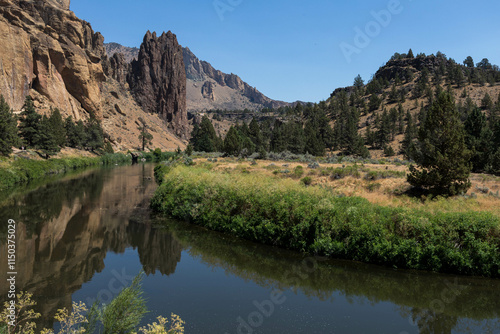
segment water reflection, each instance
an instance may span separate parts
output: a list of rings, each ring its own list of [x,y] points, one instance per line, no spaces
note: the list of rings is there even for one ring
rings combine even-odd
[[[401,317],[408,319],[409,327],[418,328],[420,333],[434,333],[471,332],[471,327],[480,328],[482,333],[500,333],[500,280],[444,275],[422,272],[393,270],[349,261],[334,261],[317,258],[305,276],[298,266],[308,258],[296,253],[246,242],[180,222],[166,221],[163,223],[192,255],[213,268],[223,268],[226,272],[268,288],[278,287],[282,290],[298,291],[313,299],[335,302],[334,296],[344,296],[352,304],[390,302],[396,306]]]
[[[500,329],[500,280],[450,276],[410,271],[399,271],[346,261],[316,259],[304,276],[298,268],[306,258],[300,254],[247,242],[181,222],[150,217],[149,200],[156,186],[152,179],[153,165],[137,165],[112,169],[102,169],[71,177],[20,193],[9,196],[4,195],[0,210],[0,268],[6,268],[5,222],[10,218],[18,221],[17,244],[18,289],[32,292],[38,302],[38,310],[43,316],[42,325],[49,326],[57,309],[70,306],[73,294],[98,273],[104,270],[106,253],[111,252],[122,254],[128,248],[135,248],[145,274],[170,275],[176,273],[183,249],[192,258],[214,270],[222,270],[231,275],[225,279],[244,289],[249,281],[265,289],[278,288],[305,295],[308,299],[321,302],[326,309],[343,297],[352,305],[369,304],[376,308],[379,303],[390,303],[395,311],[379,321],[391,321],[395,316],[406,320],[408,332],[432,333],[473,332],[498,333]],[[203,291],[214,292],[222,296],[228,293],[223,285],[200,287],[198,298],[203,299]],[[222,316],[218,320],[218,328],[234,320]],[[0,299],[6,296],[7,288],[3,283],[0,287]]]
[[[5,222],[9,219],[14,219],[17,223],[17,288],[34,294],[35,299],[38,303],[38,310],[43,316],[42,323],[49,325],[57,309],[71,306],[72,294],[93,277],[95,273],[104,270],[104,260],[108,251],[122,253],[128,247],[137,248],[146,273],[154,273],[158,270],[161,274],[172,274],[180,260],[181,246],[168,233],[154,229],[142,223],[149,219],[149,199],[156,186],[151,178],[153,165],[135,165],[137,166],[92,171],[81,177],[71,178],[42,186],[23,195],[16,195],[4,201],[0,211],[0,221]],[[2,223],[0,250],[0,268],[7,268],[5,237],[5,225]],[[0,298],[6,298],[7,286],[3,284],[0,287]]]

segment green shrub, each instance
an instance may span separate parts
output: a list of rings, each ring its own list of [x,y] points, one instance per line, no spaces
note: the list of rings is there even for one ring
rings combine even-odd
[[[300,166],[295,167],[293,171],[293,177],[296,178],[300,178],[302,177],[304,173],[304,169],[303,167],[299,165]]]
[[[308,186],[311,185],[313,180],[312,179],[310,176],[307,176],[303,178],[302,177],[301,181],[304,185]]]

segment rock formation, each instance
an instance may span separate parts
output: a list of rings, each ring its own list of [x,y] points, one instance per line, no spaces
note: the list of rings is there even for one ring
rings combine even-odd
[[[210,101],[214,101],[215,100],[214,91],[216,84],[212,82],[208,81],[204,83],[204,84],[202,87],[202,93],[203,97],[212,100]]]
[[[236,110],[239,109],[259,110],[263,108],[276,108],[293,105],[286,102],[272,100],[264,95],[255,88],[246,83],[238,76],[234,74],[226,74],[213,68],[211,64],[205,61],[201,61],[193,54],[189,48],[185,47],[183,50],[183,57],[187,81],[186,85],[187,91],[186,102],[188,111],[198,111],[218,109]],[[138,58],[139,49],[126,47],[120,45],[116,43],[109,43],[105,45],[108,56],[111,57],[117,53],[123,53],[125,60],[130,59]]]
[[[82,112],[85,111],[101,118],[101,100],[99,84],[105,80],[101,60],[105,55],[103,44],[104,39],[102,35],[93,31],[89,23],[79,19],[69,9],[69,0],[34,1],[2,0],[0,4],[0,38],[2,42],[0,53],[0,91],[14,110],[19,110],[22,106],[26,95],[30,94],[43,96],[53,106],[72,114],[77,118],[83,118]]]
[[[181,138],[187,138],[189,133],[186,104],[186,76],[182,54],[182,47],[178,44],[176,36],[172,32],[164,33],[158,38],[156,34],[148,31],[145,36],[139,52],[138,59],[132,62],[132,71],[128,78],[128,82],[131,89],[132,93],[139,104],[146,112],[153,113],[158,113],[160,117],[167,121],[172,130]]]

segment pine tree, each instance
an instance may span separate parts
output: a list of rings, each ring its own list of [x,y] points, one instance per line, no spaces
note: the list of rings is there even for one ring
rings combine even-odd
[[[138,128],[140,131],[139,137],[138,137],[141,142],[142,147],[142,151],[146,151],[144,150],[150,145],[152,145],[152,142],[153,136],[149,131],[148,127],[145,121],[141,118],[140,121],[142,125]]]
[[[202,119],[199,125],[195,124],[194,128],[191,134],[191,138],[190,142],[193,146],[193,150],[199,152],[214,152],[218,151],[222,149],[219,137],[217,135],[212,123],[209,118],[205,115]]]
[[[33,101],[30,96],[27,96],[25,100],[24,109],[21,115],[21,122],[19,128],[20,131],[19,134],[23,141],[26,146],[31,148],[35,148],[38,143],[39,139],[39,131],[40,121],[42,116],[37,113],[34,105]]]
[[[466,139],[467,148],[472,152],[472,170],[475,172],[479,172],[484,171],[487,166],[489,158],[493,155],[495,146],[492,143],[493,132],[488,128],[486,118],[479,108],[474,108],[469,114],[465,122]]]
[[[235,156],[239,155],[241,147],[241,139],[239,134],[235,127],[231,126],[224,140],[224,152],[228,155]]]
[[[84,122],[80,120],[75,124],[73,121],[72,116],[70,116],[65,119],[64,127],[66,132],[68,146],[74,148],[83,148],[87,140],[86,137],[85,127]]]
[[[407,58],[413,59],[414,57],[414,55],[412,49],[410,48],[407,54]]]
[[[94,152],[99,149],[102,149],[104,145],[104,133],[100,123],[97,119],[91,118],[88,122],[85,127],[86,137],[86,141],[84,144],[88,149]]]
[[[469,68],[474,68],[474,62],[472,57],[470,56],[469,56],[464,60],[463,64],[467,66]]]
[[[65,147],[67,139],[66,138],[66,132],[61,114],[58,108],[54,108],[56,109],[51,110],[51,114],[48,120],[54,136],[56,143],[60,148]]]
[[[9,156],[12,152],[12,146],[18,146],[20,141],[17,132],[17,119],[13,114],[9,106],[2,95],[0,95],[0,154],[4,156]]]
[[[38,132],[38,137],[37,148],[41,150],[45,155],[47,159],[51,156],[56,154],[60,151],[60,147],[57,141],[57,136],[54,130],[53,125],[51,121],[48,117],[44,115],[41,120],[38,128],[39,134]]]
[[[406,159],[410,159],[409,160],[413,159],[414,149],[415,149],[414,144],[414,139],[416,138],[417,134],[417,129],[412,116],[408,110],[407,115],[407,124],[406,129],[404,133],[404,138],[402,142],[401,150]]]
[[[357,90],[361,90],[364,86],[364,82],[361,76],[359,74],[355,77],[353,85]]]
[[[452,96],[447,92],[441,92],[437,99],[432,105],[426,116],[424,127],[419,130],[417,147],[415,154],[415,160],[418,166],[411,165],[407,180],[412,186],[425,188],[435,194],[446,195],[455,195],[466,192],[471,186],[469,178],[471,167],[469,160],[471,155],[465,145],[465,132]]]

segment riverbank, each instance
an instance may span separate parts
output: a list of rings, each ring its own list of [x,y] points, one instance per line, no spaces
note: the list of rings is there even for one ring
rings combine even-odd
[[[458,212],[408,207],[393,207],[374,204],[361,197],[340,195],[332,188],[320,185],[306,186],[309,180],[280,177],[282,172],[270,176],[241,167],[228,170],[217,170],[214,164],[206,163],[198,167],[178,166],[164,169],[162,182],[152,201],[152,206],[156,211],[218,231],[229,233],[245,239],[302,252],[401,268],[425,270],[466,275],[500,277],[500,217],[492,212],[479,212],[471,210]]]
[[[5,159],[0,161],[0,190],[4,190],[12,187],[18,184],[28,183],[34,180],[51,175],[58,174],[62,174],[70,171],[93,166],[117,164],[123,164],[131,161],[130,155],[116,153],[114,154],[107,154],[102,156],[90,157],[69,157],[44,160],[28,159],[20,157]]]

